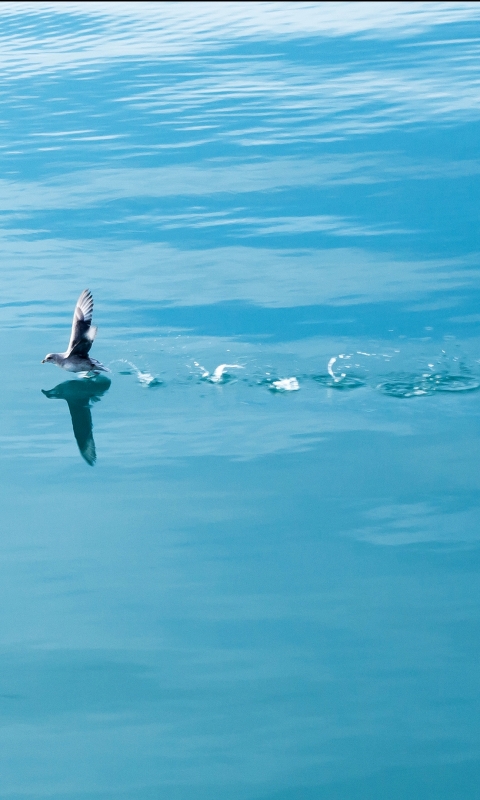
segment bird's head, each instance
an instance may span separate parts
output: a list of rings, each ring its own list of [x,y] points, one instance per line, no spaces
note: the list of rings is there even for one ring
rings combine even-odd
[[[56,363],[56,361],[55,354],[49,353],[51,354],[47,354],[41,363],[51,362],[52,363]]]

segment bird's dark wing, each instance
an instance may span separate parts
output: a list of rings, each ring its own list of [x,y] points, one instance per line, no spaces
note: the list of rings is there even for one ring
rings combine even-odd
[[[91,348],[96,332],[96,328],[91,325],[93,310],[93,298],[90,291],[86,289],[81,294],[77,302],[74,313],[70,341],[66,353],[67,357],[74,355],[86,356]]]

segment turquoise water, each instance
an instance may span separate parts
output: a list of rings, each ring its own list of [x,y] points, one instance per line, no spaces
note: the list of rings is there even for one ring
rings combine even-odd
[[[479,639],[480,502],[479,497],[480,280],[478,231],[480,6],[476,4],[28,4],[0,6],[0,131],[1,343],[2,349],[0,603],[0,797],[18,800],[474,800],[480,796]],[[98,335],[91,354],[110,368],[108,377],[78,378],[42,361],[46,353],[66,348],[75,301],[86,286],[93,292]]]

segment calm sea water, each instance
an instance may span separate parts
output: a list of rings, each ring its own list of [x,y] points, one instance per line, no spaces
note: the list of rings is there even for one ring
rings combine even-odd
[[[479,632],[480,508],[480,310],[479,227],[480,5],[476,3],[239,3],[65,3],[0,5],[0,184],[2,401],[1,405],[0,672],[0,798],[78,800],[471,800],[480,796]],[[40,361],[46,353],[66,348],[75,300],[86,286],[93,291],[98,334],[92,354],[111,369],[108,377],[82,380]]]

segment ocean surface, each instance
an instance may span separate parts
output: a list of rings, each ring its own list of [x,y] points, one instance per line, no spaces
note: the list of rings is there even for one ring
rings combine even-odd
[[[0,799],[25,800],[476,800],[480,797],[480,255],[479,232],[480,3],[0,3],[0,341],[2,356],[0,423]],[[78,377],[41,362],[45,354],[66,349],[75,301],[87,286],[93,293],[98,334],[91,353],[111,370],[102,376]]]

